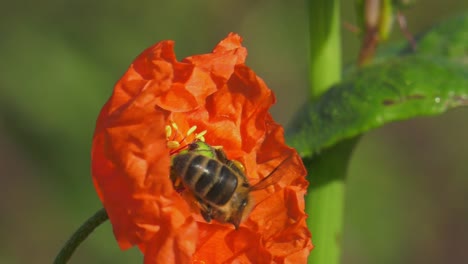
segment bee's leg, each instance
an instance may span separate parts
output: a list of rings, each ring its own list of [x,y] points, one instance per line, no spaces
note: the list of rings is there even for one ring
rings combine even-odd
[[[203,215],[204,220],[208,223],[210,222],[212,218],[211,213],[211,208],[210,211],[206,211],[202,209],[200,210],[202,217]]]
[[[229,161],[227,158],[227,157],[222,148],[213,148],[217,159],[221,162],[225,164]]]
[[[185,188],[181,180],[173,170],[171,167],[171,169],[170,178],[173,184],[174,190],[180,194],[181,193],[185,190]]]
[[[222,149],[223,148],[213,148],[215,152],[216,156],[218,160],[232,169],[236,171],[235,172],[241,175],[244,175],[245,171],[243,164],[236,160],[229,160],[226,155]]]
[[[212,219],[212,210],[211,206],[208,205],[204,203],[203,202],[201,199],[198,199],[198,201],[200,208],[200,212],[203,217],[205,221],[209,223]]]

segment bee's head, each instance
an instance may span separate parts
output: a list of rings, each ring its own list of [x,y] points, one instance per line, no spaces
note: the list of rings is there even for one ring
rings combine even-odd
[[[246,196],[237,204],[236,205],[237,208],[232,208],[234,209],[232,213],[228,222],[232,223],[235,227],[235,229],[238,229],[240,224],[247,218],[251,211],[253,207],[253,202],[251,198],[252,197]]]

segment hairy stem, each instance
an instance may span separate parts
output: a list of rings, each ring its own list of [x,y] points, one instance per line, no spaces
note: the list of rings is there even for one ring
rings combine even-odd
[[[66,263],[70,258],[76,249],[94,230],[96,228],[108,219],[107,211],[103,208],[98,211],[92,216],[81,226],[76,231],[65,244],[56,257],[53,264],[62,264]]]

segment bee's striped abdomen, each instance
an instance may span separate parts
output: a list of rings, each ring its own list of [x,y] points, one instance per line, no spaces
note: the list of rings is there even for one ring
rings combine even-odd
[[[233,173],[228,167],[220,163],[219,162],[221,168],[220,173],[217,175],[216,182],[214,185],[209,191],[206,196],[207,200],[211,201],[218,205],[223,205],[229,201],[237,187],[238,181],[237,177]]]
[[[173,169],[175,172],[181,179],[186,187],[190,189],[193,193],[201,199],[210,203],[220,206],[226,204],[232,197],[238,185],[238,179],[232,170],[224,164],[215,159],[210,158],[200,154],[192,153],[177,154],[173,159]]]

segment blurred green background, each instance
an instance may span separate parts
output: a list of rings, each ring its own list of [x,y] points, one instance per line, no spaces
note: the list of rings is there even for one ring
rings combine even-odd
[[[184,0],[166,1],[147,0],[127,1],[61,1],[55,0],[33,1],[3,1],[0,11],[0,161],[1,174],[0,195],[0,263],[50,263],[59,249],[77,227],[101,206],[93,187],[90,174],[90,145],[96,117],[101,107],[110,94],[113,86],[136,56],[148,46],[165,39],[175,39],[178,58],[211,51],[215,44],[232,31],[240,33],[249,52],[248,63],[269,85],[277,94],[278,102],[272,111],[274,116],[285,125],[304,101],[307,85],[308,39],[306,6],[305,1],[246,1]],[[392,124],[367,134],[359,144],[351,163],[346,204],[343,263],[461,263],[468,260],[468,109],[457,109],[437,118],[425,118]],[[106,222],[78,250],[70,263],[141,263],[141,255],[137,249],[120,252],[113,237],[110,224]],[[414,33],[429,29],[430,25],[468,9],[468,2],[463,0],[419,0],[414,7],[406,12],[410,30]],[[343,28],[344,62],[351,63],[355,60],[359,43],[357,37]],[[343,21],[355,23],[352,1],[343,1]],[[396,29],[392,39],[403,38]]]

